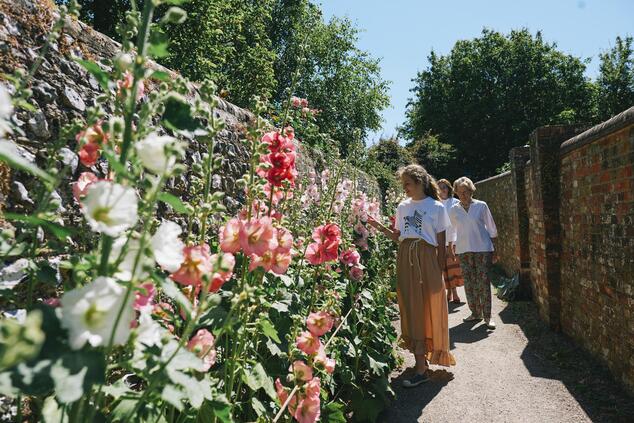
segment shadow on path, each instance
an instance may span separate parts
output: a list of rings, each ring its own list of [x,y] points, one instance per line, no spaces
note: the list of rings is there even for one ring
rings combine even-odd
[[[613,377],[605,366],[563,334],[553,332],[539,317],[536,306],[531,302],[511,302],[498,314],[504,324],[514,324],[519,326],[528,340],[526,347],[520,357],[532,377],[560,380],[593,422],[626,423],[634,423],[634,400],[625,393],[622,387]]]
[[[423,389],[415,388],[404,388],[402,384],[404,380],[410,378],[414,373],[414,368],[412,367],[405,370],[397,377],[391,380],[391,386],[399,403],[409,404],[407,407],[400,407],[390,413],[389,421],[397,421],[400,423],[413,423],[417,422],[423,410],[441,391],[453,378],[453,374],[446,370],[433,370],[430,377],[430,381],[425,384]],[[387,423],[385,413],[378,419]]]

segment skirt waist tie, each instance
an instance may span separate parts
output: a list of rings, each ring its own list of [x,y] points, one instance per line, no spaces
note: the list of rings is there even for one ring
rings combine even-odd
[[[420,261],[419,244],[423,239],[417,239],[410,243],[409,247],[408,256],[410,266],[414,266],[414,261],[417,267],[419,279],[419,284],[423,284],[422,277],[422,267]],[[414,260],[412,260],[412,254],[416,255]]]

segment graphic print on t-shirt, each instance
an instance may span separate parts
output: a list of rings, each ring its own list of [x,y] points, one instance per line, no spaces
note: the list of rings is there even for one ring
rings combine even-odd
[[[407,216],[404,218],[405,222],[404,231],[407,232],[410,228],[415,231],[419,235],[423,235],[422,227],[422,223],[423,215],[416,209],[413,216]]]

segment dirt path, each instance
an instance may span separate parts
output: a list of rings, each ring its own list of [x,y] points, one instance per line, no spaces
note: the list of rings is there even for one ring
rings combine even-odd
[[[595,362],[572,343],[549,330],[538,320],[533,303],[521,302],[507,304],[494,297],[493,311],[498,328],[490,332],[481,324],[463,323],[462,319],[469,314],[468,306],[464,304],[457,306],[450,304],[449,317],[451,347],[458,364],[447,372],[436,366],[431,382],[412,389],[401,388],[401,381],[411,374],[414,363],[413,355],[400,349],[405,361],[404,366],[392,375],[392,386],[396,394],[395,402],[382,416],[381,421],[386,423],[407,422],[439,423],[444,422],[537,422],[634,422],[634,400],[626,396],[613,381],[605,369],[596,367]],[[461,299],[465,300],[464,290],[460,289]]]

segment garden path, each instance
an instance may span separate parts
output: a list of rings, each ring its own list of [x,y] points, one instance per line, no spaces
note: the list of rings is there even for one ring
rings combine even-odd
[[[634,402],[621,391],[605,369],[596,367],[596,362],[571,342],[548,329],[539,319],[534,305],[529,302],[505,303],[494,297],[493,306],[494,318],[498,326],[495,331],[489,331],[481,324],[463,323],[462,319],[469,314],[468,305],[449,305],[450,346],[458,364],[447,371],[435,366],[431,382],[412,389],[402,388],[401,382],[413,372],[414,360],[412,354],[399,349],[405,364],[392,374],[392,386],[396,394],[395,402],[382,414],[380,421],[385,423],[498,422],[561,422],[570,423],[593,422],[634,422]],[[464,289],[460,289],[461,299],[465,299]]]

